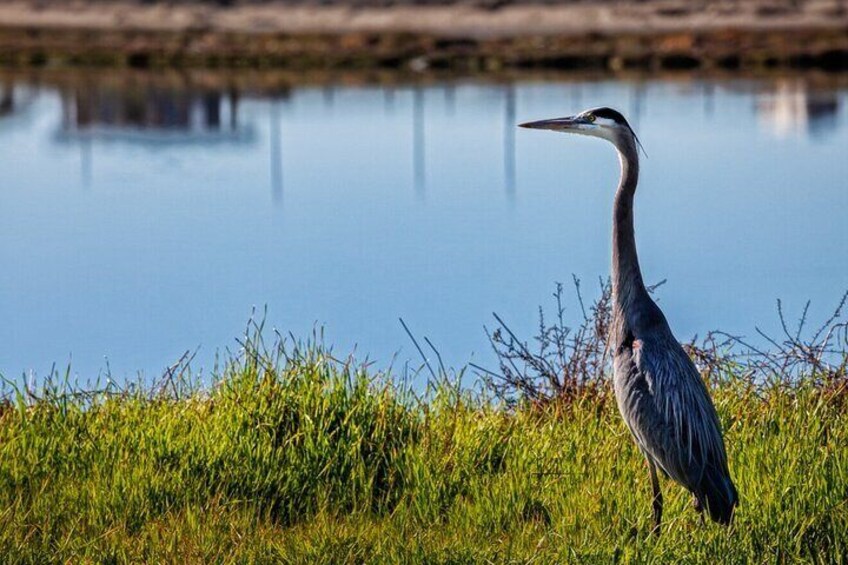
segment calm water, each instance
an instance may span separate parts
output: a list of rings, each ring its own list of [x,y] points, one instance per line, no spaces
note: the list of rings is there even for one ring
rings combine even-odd
[[[110,366],[113,376],[157,375],[187,349],[200,348],[194,368],[209,370],[216,351],[233,348],[254,307],[268,307],[268,325],[306,337],[318,323],[338,353],[355,348],[383,366],[418,358],[397,319],[401,316],[418,336],[429,336],[450,365],[492,361],[483,328],[495,310],[524,335],[534,330],[538,304],[549,305],[554,283],[579,276],[592,297],[597,279],[608,272],[612,199],[618,172],[614,150],[601,141],[514,128],[516,122],[568,114],[589,106],[612,105],[628,114],[648,153],[637,198],[637,234],[646,281],[668,280],[657,295],[680,339],[715,328],[750,335],[756,326],[776,329],[775,300],[783,298],[793,318],[808,298],[816,317],[831,309],[848,285],[848,89],[814,88],[801,78],[755,81],[453,83],[416,87],[304,87],[264,94],[259,90],[205,87],[188,81],[141,79],[127,82],[0,81],[0,374],[47,373],[54,362],[88,380]]]

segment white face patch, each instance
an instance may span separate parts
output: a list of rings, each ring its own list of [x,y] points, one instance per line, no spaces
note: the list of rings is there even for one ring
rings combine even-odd
[[[595,116],[594,120],[591,124],[583,133],[586,135],[602,138],[615,143],[618,133],[622,126],[615,121],[609,118]],[[581,116],[585,117],[591,115],[591,111]]]
[[[609,118],[595,116],[594,124],[610,128],[617,128],[621,126],[615,121]]]

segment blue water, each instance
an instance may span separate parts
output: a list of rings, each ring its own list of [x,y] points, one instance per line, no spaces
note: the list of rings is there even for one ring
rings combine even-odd
[[[814,320],[830,310],[848,286],[848,89],[812,86],[800,77],[766,81],[522,82],[507,85],[462,81],[431,86],[295,87],[275,97],[260,93],[205,90],[191,84],[119,87],[95,82],[73,87],[15,80],[0,84],[0,373],[9,378],[47,374],[54,362],[86,380],[110,370],[114,378],[156,377],[185,351],[199,348],[193,367],[208,372],[218,351],[233,350],[253,308],[268,309],[266,326],[305,337],[319,325],[339,355],[353,349],[384,366],[418,358],[397,318],[402,317],[417,336],[428,336],[450,365],[493,361],[483,329],[495,310],[528,338],[536,326],[537,306],[549,305],[554,283],[580,276],[589,299],[609,267],[612,198],[619,171],[612,147],[598,140],[513,128],[516,122],[565,115],[591,106],[611,105],[627,114],[647,150],[636,205],[637,238],[646,282],[668,281],[656,294],[680,340],[715,328],[752,336],[755,326],[777,330],[775,299],[782,298],[792,318],[810,298]],[[568,313],[578,317],[573,298]]]

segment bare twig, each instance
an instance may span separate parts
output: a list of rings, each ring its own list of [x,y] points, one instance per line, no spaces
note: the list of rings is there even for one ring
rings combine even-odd
[[[539,312],[539,328],[534,340],[537,346],[533,351],[526,341],[519,338],[500,316],[493,314],[498,326],[491,332],[485,330],[498,359],[498,371],[472,365],[496,397],[510,404],[525,399],[535,403],[545,403],[553,400],[571,402],[587,395],[604,395],[608,387],[605,380],[609,374],[608,337],[611,320],[611,289],[609,283],[602,281],[600,296],[586,309],[579,280],[575,277],[573,281],[582,319],[574,327],[566,325],[562,285],[557,283],[554,295],[556,309],[553,323],[548,323],[541,308]],[[782,336],[777,338],[755,327],[761,347],[743,337],[719,331],[709,332],[702,341],[695,338],[684,346],[706,380],[715,381],[732,376],[747,379],[753,388],[766,383],[788,384],[800,378],[811,378],[825,388],[848,395],[848,321],[843,314],[848,298],[846,291],[833,312],[809,338],[804,335],[809,322],[810,302],[805,303],[795,328],[789,329],[781,300],[776,302]],[[661,282],[648,288],[652,292],[666,281]]]

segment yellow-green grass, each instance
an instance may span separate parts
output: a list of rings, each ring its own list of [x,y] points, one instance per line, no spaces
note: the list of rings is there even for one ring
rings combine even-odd
[[[286,357],[249,355],[228,365],[215,384],[178,393],[62,394],[48,387],[35,399],[13,392],[0,414],[0,552],[4,562],[379,563],[624,563],[836,563],[848,561],[848,394],[838,386],[823,387],[804,377],[790,385],[752,385],[752,379],[726,374],[711,388],[725,431],[731,470],[742,499],[732,528],[701,522],[683,488],[665,480],[666,518],[661,537],[650,536],[650,487],[645,463],[635,448],[609,394],[590,393],[572,402],[505,409],[484,395],[439,384],[420,397],[392,382],[391,376],[330,360],[320,347]]]

